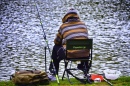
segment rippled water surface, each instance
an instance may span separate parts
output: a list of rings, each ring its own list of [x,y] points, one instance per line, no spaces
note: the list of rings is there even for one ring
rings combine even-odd
[[[130,1],[128,0],[36,0],[36,4],[33,0],[1,0],[0,3],[0,45],[0,80],[9,80],[9,76],[13,70],[26,69],[34,69],[45,70],[45,51],[44,47],[46,46],[46,41],[45,43],[44,36],[46,35],[48,42],[50,50],[52,50],[54,44],[53,40],[58,29],[61,24],[61,19],[65,14],[68,8],[74,7],[79,13],[82,21],[86,23],[89,33],[89,37],[94,40],[93,47],[93,58],[92,69],[89,71],[92,73],[102,73],[103,70],[108,69],[115,69],[121,71],[123,75],[127,76],[128,75],[130,76],[130,39]],[[62,75],[64,68],[63,60],[60,64],[60,76]],[[47,69],[50,61],[50,55],[47,49]],[[41,28],[41,24],[38,15],[38,11],[43,25],[43,29]],[[37,12],[36,6],[39,8]],[[45,35],[44,35],[43,30],[44,29]]]

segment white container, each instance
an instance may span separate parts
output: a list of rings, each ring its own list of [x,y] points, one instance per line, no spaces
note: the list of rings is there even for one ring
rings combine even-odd
[[[107,69],[108,70],[105,70],[103,71],[105,75],[106,80],[107,79],[114,80],[120,77],[121,76],[121,72],[120,71]]]

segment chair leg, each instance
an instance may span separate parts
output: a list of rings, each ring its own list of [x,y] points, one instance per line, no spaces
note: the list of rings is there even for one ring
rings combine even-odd
[[[87,82],[91,84],[92,82],[90,80],[90,76],[88,74],[89,68],[87,68],[85,61],[84,64],[84,68],[85,66],[84,70],[85,68],[84,73],[86,77]]]
[[[67,68],[68,62],[67,63],[64,59],[65,67],[65,69],[63,73],[62,80],[63,80],[65,73]]]
[[[68,72],[67,73],[67,78],[70,84],[74,84],[70,81],[70,78]]]
[[[62,80],[63,80],[65,73],[65,69],[63,73]]]
[[[71,70],[75,70],[70,68],[71,69],[67,69],[67,68],[69,61],[65,61],[64,59],[65,65],[65,69],[63,73],[62,80],[63,80],[65,73],[66,72],[68,80],[70,83],[71,84],[73,84],[70,80],[69,74],[76,78],[76,79],[85,84],[87,83],[87,82],[91,84],[92,83],[90,79],[90,76],[88,74],[89,69],[85,62],[82,64],[84,64],[84,68],[82,70],[84,74],[85,78],[86,79],[80,79],[77,77],[73,75],[74,74],[69,71]]]
[[[62,80],[63,80],[64,76],[65,75],[65,71],[67,75],[67,78],[70,84],[72,84],[72,82],[70,81],[70,78],[68,72],[69,70],[67,68],[69,61],[66,61],[64,60],[64,63],[65,63],[65,69],[63,73]],[[66,71],[67,71],[67,72]]]
[[[90,80],[90,76],[88,75],[85,77],[87,78],[87,82],[91,84],[92,82]]]

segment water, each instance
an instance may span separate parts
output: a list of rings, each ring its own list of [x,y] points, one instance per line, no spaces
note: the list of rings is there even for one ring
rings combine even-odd
[[[130,49],[130,30],[130,22],[129,18],[130,12],[129,13],[130,7],[130,1],[128,0],[65,0],[38,0],[36,3],[38,7],[39,14],[42,21],[44,30],[47,38],[50,50],[52,50],[54,44],[53,41],[55,37],[55,35],[58,29],[61,24],[61,19],[65,14],[68,8],[74,7],[78,10],[82,21],[86,23],[89,33],[89,38],[93,38],[94,42],[93,47],[93,59],[92,68],[89,72],[96,73],[102,73],[103,70],[108,69],[113,69],[120,70],[124,76],[130,75],[130,53],[129,55]],[[26,69],[34,69],[45,70],[45,52],[44,48],[46,45],[46,43],[44,39],[44,35],[43,30],[41,27],[40,21],[38,17],[38,13],[33,0],[1,0],[0,3],[0,23],[1,21],[0,28],[0,80],[9,80],[9,76],[13,70]],[[48,68],[50,60],[50,55],[47,49],[47,68]],[[63,69],[59,71],[61,77],[64,67],[63,60],[60,64],[60,68]]]

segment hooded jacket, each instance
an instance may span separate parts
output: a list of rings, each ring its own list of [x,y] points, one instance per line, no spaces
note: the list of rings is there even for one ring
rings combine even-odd
[[[66,44],[66,40],[71,39],[88,39],[88,33],[85,23],[80,21],[79,15],[75,12],[70,12],[68,13],[63,17],[62,22],[63,23],[60,27],[57,34],[56,35],[56,39],[55,37],[54,43],[57,45],[63,45],[65,48]],[[69,55],[66,57],[70,58],[69,57],[73,58],[82,57],[87,57],[89,54],[89,50],[87,50],[87,54],[85,50],[81,51],[82,50],[78,51],[80,50],[76,51],[78,50],[70,50],[72,51],[67,51],[67,55]]]

